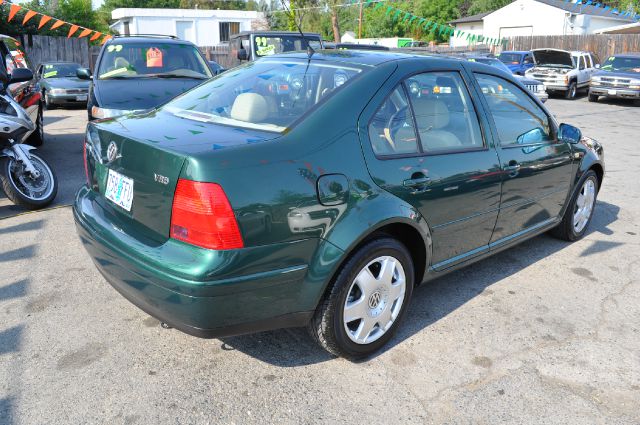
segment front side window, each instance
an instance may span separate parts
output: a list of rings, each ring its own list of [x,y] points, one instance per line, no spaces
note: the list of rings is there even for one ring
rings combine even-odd
[[[582,70],[586,68],[586,60],[585,56],[581,56],[580,58],[580,62],[579,69]]]
[[[369,137],[375,154],[381,156],[415,154],[419,152],[414,124],[414,120],[409,103],[402,86],[398,86],[385,100],[379,108],[371,121],[369,125]]]
[[[417,130],[422,149],[425,153],[436,153],[440,151],[454,151],[483,148],[484,144],[478,119],[469,94],[462,78],[458,72],[430,72],[412,76],[405,82],[407,86],[416,121]]]
[[[210,69],[194,45],[179,43],[164,43],[158,40],[158,43],[125,43],[121,44],[113,43],[106,46],[101,59],[98,71],[98,79],[148,78],[152,77],[167,78],[183,78],[206,79],[212,76]]]
[[[489,107],[502,146],[535,144],[536,143],[548,143],[553,141],[552,129],[547,115],[531,98],[528,94],[512,83],[502,78],[484,74],[475,74]]]
[[[317,104],[333,96],[342,86],[350,83],[364,68],[323,63],[312,63],[302,60],[260,60],[235,68],[169,102],[163,109],[181,118],[236,127],[278,132],[284,131]]]

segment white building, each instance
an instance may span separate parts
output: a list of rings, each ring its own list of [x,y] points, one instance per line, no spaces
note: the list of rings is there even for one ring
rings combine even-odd
[[[506,38],[516,36],[578,35],[592,34],[601,29],[634,22],[630,19],[622,17],[617,13],[613,13],[611,9],[605,11],[603,7],[597,7],[573,1],[555,0],[517,0],[505,6],[488,14],[464,18],[451,22],[457,29],[490,38]],[[452,37],[452,45],[463,45],[468,43],[466,37]]]
[[[112,11],[112,19],[117,20],[109,27],[122,35],[154,34],[163,35],[174,35],[181,39],[188,40],[199,46],[212,46],[228,42],[230,36],[242,31],[249,31],[253,29],[263,29],[266,21],[263,12],[230,10],[178,9],[119,8]]]

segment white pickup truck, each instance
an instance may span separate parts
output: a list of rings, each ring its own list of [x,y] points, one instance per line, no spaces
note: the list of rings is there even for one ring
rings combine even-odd
[[[598,59],[592,52],[569,51],[554,49],[536,49],[532,51],[535,63],[534,67],[526,71],[526,77],[534,79],[543,83],[548,93],[558,92],[562,92],[566,99],[575,99],[578,90],[584,89],[588,89],[592,74],[596,71],[596,67],[599,63]]]

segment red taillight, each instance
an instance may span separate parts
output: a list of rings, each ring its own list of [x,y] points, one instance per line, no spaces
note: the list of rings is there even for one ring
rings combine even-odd
[[[201,247],[218,250],[238,249],[243,247],[243,242],[235,216],[230,204],[221,186],[215,183],[198,182],[179,178],[176,188],[173,202],[170,233],[170,237]]]
[[[85,174],[87,182],[87,184],[90,184],[90,180],[88,168],[87,157],[87,148],[86,150],[87,143],[85,140],[83,143],[83,158]]]

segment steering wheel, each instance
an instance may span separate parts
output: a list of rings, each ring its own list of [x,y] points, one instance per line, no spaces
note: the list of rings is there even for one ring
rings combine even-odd
[[[408,104],[406,104],[392,114],[387,123],[384,129],[384,137],[387,142],[392,150],[392,151],[396,151],[396,147],[393,138],[395,134],[401,127],[405,122],[405,120],[396,120],[400,114],[405,112],[408,108]]]

